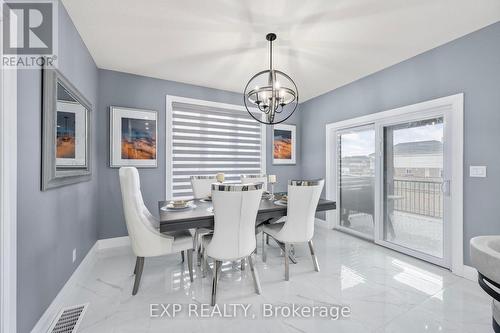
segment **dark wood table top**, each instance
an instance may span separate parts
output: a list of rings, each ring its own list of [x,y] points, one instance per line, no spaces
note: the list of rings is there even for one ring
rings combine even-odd
[[[212,228],[214,223],[214,214],[210,210],[212,207],[212,203],[198,200],[194,200],[196,208],[179,211],[163,210],[162,208],[170,201],[159,201],[160,232],[165,232],[183,230],[194,228]],[[260,224],[271,219],[286,216],[288,207],[274,204],[274,200],[268,200],[262,199],[260,205],[259,210],[257,215],[256,224]],[[317,212],[332,210],[336,209],[336,202],[322,199],[320,199],[317,208]]]

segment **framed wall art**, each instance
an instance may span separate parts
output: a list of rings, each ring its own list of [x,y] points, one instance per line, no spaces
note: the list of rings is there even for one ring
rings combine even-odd
[[[157,111],[111,106],[110,109],[110,167],[114,167],[131,166],[147,168],[153,168],[157,167]]]
[[[278,124],[273,126],[272,134],[273,136],[273,164],[278,165],[289,165],[296,164],[296,125]]]

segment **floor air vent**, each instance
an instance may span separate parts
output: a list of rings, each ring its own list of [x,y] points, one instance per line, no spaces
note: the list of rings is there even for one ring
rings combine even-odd
[[[77,332],[78,327],[88,306],[88,303],[84,304],[63,308],[60,312],[56,318],[48,331],[50,333],[73,333]]]

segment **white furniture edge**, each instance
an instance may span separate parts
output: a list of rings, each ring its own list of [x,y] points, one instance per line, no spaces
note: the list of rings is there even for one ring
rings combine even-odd
[[[172,114],[173,110],[172,106],[173,102],[187,103],[210,107],[214,107],[243,112],[247,112],[244,106],[219,102],[190,98],[172,95],[166,95],[166,155],[165,159],[166,165],[166,183],[165,198],[168,199],[172,198],[173,187],[171,181],[173,176],[172,163],[172,150],[173,146],[172,137]],[[267,144],[266,139],[266,133],[267,129],[265,124],[261,124],[261,173],[266,174],[266,159],[267,153],[266,148]],[[251,108],[252,111],[259,112],[256,108]]]
[[[53,321],[62,308],[72,304],[64,304],[62,300],[68,299],[70,294],[80,281],[84,281],[85,279],[91,271],[98,258],[98,242],[96,242],[76,269],[59,292],[31,331],[31,333],[46,333],[50,327]]]
[[[452,172],[452,179],[457,179],[451,184],[452,202],[453,209],[451,219],[453,223],[451,241],[451,271],[458,276],[466,277],[467,273],[463,260],[463,175],[464,114],[463,105],[464,93],[457,94],[418,103],[375,113],[342,121],[326,124],[326,178],[326,199],[335,200],[335,190],[332,185],[331,165],[332,151],[332,139],[331,134],[333,129],[372,123],[383,118],[396,117],[411,113],[418,112],[423,109],[427,110],[439,107],[445,105],[451,105],[453,110],[453,122],[451,126],[453,129],[453,141],[461,143],[454,146],[451,156]],[[334,212],[326,212],[327,225],[333,229],[336,214],[338,210]]]
[[[16,332],[17,328],[17,227],[17,131],[17,69],[6,69],[0,68],[0,193],[0,291],[1,298],[0,311],[0,333],[7,333]],[[0,0],[0,5],[3,9],[4,0]],[[0,45],[0,54],[3,54],[3,46]],[[4,33],[0,27],[0,34]],[[3,21],[3,14],[0,25]]]

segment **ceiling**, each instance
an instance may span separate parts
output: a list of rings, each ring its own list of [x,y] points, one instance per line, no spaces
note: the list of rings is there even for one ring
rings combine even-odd
[[[253,74],[268,67],[268,45],[265,39],[266,32],[275,32],[279,36],[274,45],[275,67],[289,74],[296,81],[302,101],[306,100],[351,82],[500,20],[500,0],[252,0],[150,0],[146,1],[128,0],[62,0],[99,68],[109,69],[237,92],[242,92],[247,81]]]

